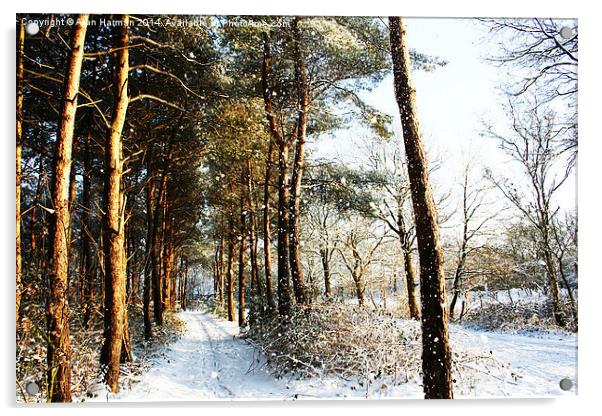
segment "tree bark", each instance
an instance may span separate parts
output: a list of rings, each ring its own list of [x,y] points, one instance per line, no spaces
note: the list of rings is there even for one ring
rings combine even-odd
[[[69,210],[69,183],[76,111],[88,15],[78,15],[77,22],[72,32],[71,47],[65,79],[59,128],[57,134],[52,192],[52,201],[54,212],[51,221],[50,265],[49,270],[50,291],[47,312],[49,330],[48,339],[48,397],[53,402],[71,402],[71,371],[70,367],[71,353],[69,334],[69,311],[67,297],[67,290],[69,267],[69,243],[68,238],[71,220]]]
[[[124,221],[125,201],[122,183],[123,167],[122,144],[122,131],[126,116],[129,101],[128,92],[129,53],[128,15],[121,15],[121,25],[115,27],[114,36],[114,43],[116,50],[114,54],[115,66],[114,95],[115,99],[110,130],[105,145],[105,213],[104,217],[105,285],[105,338],[101,355],[101,363],[107,366],[105,380],[112,392],[119,391],[119,369],[122,353],[122,345],[126,337],[127,316],[125,287],[126,283],[126,274],[124,238],[125,225]]]
[[[329,248],[325,247],[320,249],[320,255],[323,268],[324,283],[325,287],[324,295],[328,300],[332,295],[330,276]]]
[[[234,273],[233,269],[234,265],[234,228],[232,218],[230,218],[229,222],[227,254],[227,297],[228,321],[234,321],[235,317],[234,304]]]
[[[183,258],[184,262],[184,266],[182,292],[181,296],[182,310],[186,311],[188,307],[187,300],[188,278],[188,258],[189,257],[185,256]]]
[[[143,303],[144,335],[146,340],[149,340],[152,336],[151,309],[151,296],[153,277],[153,271],[151,259],[153,252],[153,242],[152,244],[154,222],[153,217],[155,188],[153,179],[150,175],[151,155],[149,153],[146,164],[147,173],[146,194],[146,218],[147,226],[144,275]]]
[[[556,322],[560,327],[566,327],[566,322],[565,315],[560,297],[560,291],[558,279],[558,275],[552,253],[552,249],[549,243],[549,232],[547,226],[544,225],[545,230],[543,234],[545,247],[544,250],[544,258],[550,292],[550,299],[552,306],[553,315]]]
[[[247,231],[246,228],[246,218],[244,202],[245,202],[245,192],[241,189],[240,206],[240,235],[238,275],[238,281],[239,285],[238,290],[238,321],[239,327],[244,327],[246,323],[245,300],[245,243]]]
[[[255,225],[255,213],[256,205],[255,207],[253,180],[252,168],[250,159],[246,159],[246,165],[247,179],[246,184],[247,200],[249,216],[249,253],[251,268],[251,273],[252,291],[260,300],[263,296],[263,288],[260,282],[258,269],[257,252],[257,245]]]
[[[17,62],[16,85],[16,171],[15,175],[16,179],[16,242],[16,312],[15,316],[16,320],[16,327],[18,331],[20,303],[21,303],[22,282],[21,277],[22,261],[21,254],[21,165],[22,143],[23,98],[23,75],[24,69],[23,65],[24,43],[24,37],[25,35],[23,22],[19,20],[17,31]]]
[[[290,316],[291,310],[291,305],[289,255],[289,211],[288,202],[289,198],[288,163],[288,158],[289,146],[283,139],[279,144],[279,153],[278,204],[278,309],[280,317],[286,317]]]
[[[297,140],[291,180],[289,230],[290,228],[290,253],[291,273],[296,303],[301,306],[307,303],[301,259],[300,224],[301,186],[305,161],[304,157],[309,97],[305,64],[301,46],[301,34],[299,28],[299,17],[295,17],[292,24],[294,57],[295,57],[295,80],[298,92],[298,103],[299,111]]]
[[[411,318],[416,320],[420,319],[419,311],[416,294],[415,278],[415,274],[412,256],[409,248],[402,246],[402,250],[404,257],[404,266],[406,279],[406,283],[408,299],[408,304]]]
[[[389,17],[391,53],[393,64],[396,100],[399,108],[403,133],[416,227],[420,265],[422,321],[422,337],[423,351],[422,355],[423,389],[427,399],[443,398],[452,399],[453,395],[451,371],[452,359],[448,336],[448,315],[445,289],[444,264],[439,239],[439,232],[436,209],[431,189],[428,173],[428,163],[421,136],[415,104],[415,91],[412,85],[411,77],[409,48],[406,43],[406,31],[404,22],[398,17]]]
[[[169,310],[171,307],[171,289],[172,267],[173,260],[172,245],[172,221],[169,207],[166,198],[165,201],[164,229],[163,233],[164,237],[163,242],[163,279],[162,296],[163,310]]]

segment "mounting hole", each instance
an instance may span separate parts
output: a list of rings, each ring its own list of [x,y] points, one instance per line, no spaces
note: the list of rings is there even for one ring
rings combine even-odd
[[[560,36],[565,39],[569,39],[573,37],[574,35],[573,29],[572,28],[568,26],[565,26],[561,28],[559,32]]]
[[[26,392],[30,395],[34,395],[38,394],[40,389],[39,388],[38,384],[35,382],[28,382],[25,387]]]
[[[573,386],[573,383],[571,379],[567,378],[563,378],[560,382],[559,384],[561,389],[565,391],[569,391]]]
[[[28,35],[33,36],[37,34],[39,32],[40,28],[37,22],[28,22],[25,27],[25,30]]]

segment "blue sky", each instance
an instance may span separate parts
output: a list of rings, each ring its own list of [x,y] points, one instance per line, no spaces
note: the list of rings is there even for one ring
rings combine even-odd
[[[508,161],[494,139],[482,136],[482,120],[488,121],[503,131],[508,122],[501,108],[504,98],[498,87],[514,77],[511,68],[499,68],[484,59],[496,51],[497,45],[486,36],[486,28],[478,21],[469,19],[435,18],[406,18],[409,46],[419,52],[440,57],[448,62],[446,66],[430,72],[414,71],[413,77],[421,126],[428,151],[442,160],[442,167],[433,177],[433,185],[448,189],[457,185],[461,177],[464,165],[470,154],[480,167],[490,167],[493,171],[506,175],[517,181],[522,179],[518,165]],[[347,162],[361,164],[363,157],[358,145],[361,140],[356,135],[367,135],[368,131],[355,129],[338,132],[334,137],[324,138],[311,145],[314,157],[335,157]],[[394,96],[392,76],[388,76],[371,92],[364,96],[369,103],[394,117],[394,129],[400,131],[398,111]],[[558,201],[564,209],[572,209],[575,205],[575,178],[567,181],[559,193]]]

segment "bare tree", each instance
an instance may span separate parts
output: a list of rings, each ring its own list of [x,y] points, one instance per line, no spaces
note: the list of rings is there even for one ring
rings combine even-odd
[[[560,209],[556,204],[554,198],[557,192],[570,176],[571,166],[562,167],[563,159],[560,150],[563,137],[567,133],[567,128],[557,126],[553,112],[537,105],[528,104],[521,106],[515,99],[510,99],[506,108],[512,129],[507,134],[499,133],[491,126],[486,126],[487,134],[497,139],[500,147],[505,153],[521,166],[523,173],[528,178],[528,189],[522,192],[509,178],[496,177],[491,171],[487,171],[487,175],[492,182],[502,193],[522,214],[526,220],[534,226],[537,231],[537,242],[540,254],[545,265],[551,305],[554,317],[558,325],[565,326],[566,322],[562,304],[558,281],[558,270],[553,247],[553,223]]]
[[[319,257],[323,272],[324,290],[324,298],[329,299],[333,296],[332,287],[332,276],[331,263],[338,246],[338,242],[335,237],[338,218],[334,214],[334,212],[330,206],[322,204],[316,204],[308,207],[306,215],[309,227],[308,240],[311,241],[317,240],[317,248],[316,253]]]
[[[457,261],[452,284],[453,296],[449,307],[450,313],[450,320],[454,317],[456,304],[459,296],[463,292],[462,283],[463,278],[467,273],[467,259],[481,249],[483,245],[475,242],[482,234],[485,226],[499,214],[500,210],[494,210],[483,215],[485,209],[491,206],[491,202],[487,200],[487,191],[490,189],[484,184],[471,179],[472,164],[469,161],[465,166],[462,183],[462,231],[458,247]]]
[[[337,248],[345,266],[353,280],[355,291],[359,306],[363,306],[365,301],[366,279],[366,275],[370,267],[376,259],[375,253],[384,239],[384,235],[379,237],[374,236],[369,228],[369,224],[363,224],[359,222],[350,230],[342,240]]]
[[[400,146],[396,145],[390,153],[385,146],[381,149],[373,148],[370,155],[370,163],[373,169],[384,173],[385,178],[383,182],[384,196],[380,204],[376,206],[376,216],[387,225],[390,230],[394,233],[399,242],[403,260],[409,311],[412,319],[419,320],[419,307],[416,292],[416,284],[413,255],[416,237],[414,224],[412,220],[411,193],[402,150]]]
[[[492,38],[499,40],[500,51],[489,59],[501,66],[512,66],[517,69],[521,80],[506,89],[510,95],[519,96],[529,92],[539,97],[538,105],[554,102],[566,103],[567,115],[560,122],[570,131],[563,137],[562,150],[571,153],[570,164],[576,163],[577,145],[578,40],[578,26],[576,20],[540,19],[485,19],[481,20],[491,29],[488,39]]]

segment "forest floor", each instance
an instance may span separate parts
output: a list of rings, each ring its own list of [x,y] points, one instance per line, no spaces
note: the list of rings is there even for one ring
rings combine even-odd
[[[167,347],[166,351],[136,380],[132,380],[132,389],[92,399],[98,401],[161,401],[246,400],[265,399],[270,400],[370,398],[422,398],[422,390],[417,380],[395,386],[380,386],[376,383],[365,385],[352,380],[348,381],[335,377],[300,379],[289,377],[275,378],[253,346],[240,337],[237,323],[223,320],[205,311],[188,311],[179,315],[188,328],[179,340]],[[479,377],[456,384],[455,397],[534,397],[568,395],[576,395],[576,386],[566,393],[559,388],[559,382],[564,376],[576,381],[577,357],[577,336],[568,334],[543,333],[511,334],[481,330],[451,325],[452,348],[483,351],[492,355],[511,370],[511,378],[476,368]]]

